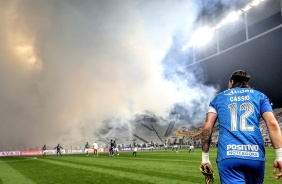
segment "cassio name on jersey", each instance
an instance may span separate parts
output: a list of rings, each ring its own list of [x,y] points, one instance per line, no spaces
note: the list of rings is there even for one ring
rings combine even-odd
[[[249,101],[250,100],[250,96],[248,95],[244,96],[236,96],[230,97],[230,101],[232,102],[243,101]]]
[[[238,96],[234,96],[230,97],[230,100],[231,102],[248,101],[250,100],[250,96],[248,95],[246,95],[242,96],[243,93],[254,93],[254,90],[252,89],[242,89],[238,90],[232,90],[228,91],[228,94],[227,91],[223,94],[226,95],[231,95],[229,96],[239,94]]]

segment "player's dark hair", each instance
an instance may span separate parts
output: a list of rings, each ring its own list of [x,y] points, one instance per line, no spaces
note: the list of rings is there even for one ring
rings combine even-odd
[[[248,83],[248,82],[250,79],[251,78],[250,75],[246,72],[242,70],[237,70],[233,72],[230,78],[230,81],[234,81],[231,87],[232,88],[238,87],[243,88],[250,88],[250,87]]]

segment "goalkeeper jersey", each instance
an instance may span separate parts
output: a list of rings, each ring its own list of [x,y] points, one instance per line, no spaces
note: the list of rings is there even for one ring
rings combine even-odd
[[[218,154],[217,161],[229,158],[238,158],[264,161],[265,159],[264,141],[262,135],[260,131],[259,120],[262,114],[268,111],[272,112],[272,108],[267,97],[262,93],[258,91],[251,88],[240,88],[236,87],[238,88],[233,88],[220,93],[210,102],[209,112],[216,113],[218,117],[219,127],[218,150]]]

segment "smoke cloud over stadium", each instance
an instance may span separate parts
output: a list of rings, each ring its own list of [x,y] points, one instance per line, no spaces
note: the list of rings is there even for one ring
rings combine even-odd
[[[120,1],[38,1],[28,0],[24,1],[12,0],[8,1],[0,0],[0,20],[1,24],[0,35],[0,86],[1,90],[0,95],[0,145],[1,149],[12,149],[16,147],[26,147],[48,145],[55,145],[60,142],[64,145],[83,144],[87,141],[91,142],[106,136],[113,136],[111,130],[121,130],[124,137],[130,137],[134,129],[131,125],[138,115],[150,112],[164,120],[162,124],[172,111],[177,111],[175,103],[189,110],[190,115],[201,115],[206,110],[209,100],[215,95],[216,89],[201,84],[201,72],[190,71],[183,69],[189,57],[180,51],[179,40],[185,44],[193,28],[193,24],[199,12],[200,5],[195,2],[181,0],[177,1],[140,1],[136,0]]]

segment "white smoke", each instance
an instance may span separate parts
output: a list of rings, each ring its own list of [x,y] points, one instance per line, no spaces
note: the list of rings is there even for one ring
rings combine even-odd
[[[1,149],[11,146],[55,145],[59,142],[66,145],[81,143],[97,139],[97,132],[106,125],[113,128],[125,127],[130,137],[132,128],[130,123],[136,114],[146,111],[154,112],[157,116],[166,117],[175,103],[190,103],[195,99],[208,101],[213,94],[213,90],[200,84],[194,89],[187,87],[187,81],[175,80],[164,80],[163,75],[162,61],[172,44],[172,37],[179,30],[190,33],[199,10],[195,2],[181,0],[175,1],[164,1],[160,0],[150,1],[127,0],[123,1],[72,1],[62,0],[58,1],[30,0],[23,1],[13,0],[8,1],[0,0],[0,20],[1,24],[0,37],[0,86],[1,90],[0,97],[1,104],[0,109],[1,138],[0,145]],[[206,108],[207,104],[203,103],[201,108]],[[208,94],[201,91],[212,90]]]

